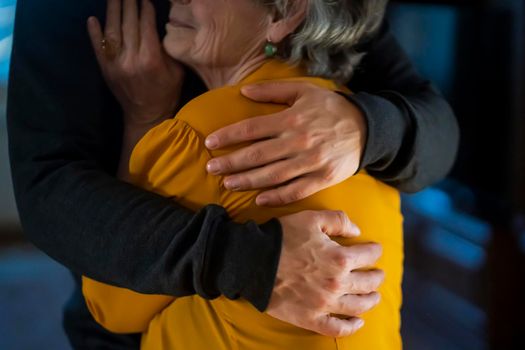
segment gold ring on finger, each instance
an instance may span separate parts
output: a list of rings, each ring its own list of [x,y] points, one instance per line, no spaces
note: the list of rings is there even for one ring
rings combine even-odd
[[[120,45],[114,40],[107,38],[103,38],[100,43],[102,51],[104,52],[105,56],[109,59],[114,59],[119,53],[120,49]]]

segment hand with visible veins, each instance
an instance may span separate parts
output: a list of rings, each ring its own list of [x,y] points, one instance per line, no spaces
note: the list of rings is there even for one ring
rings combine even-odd
[[[377,269],[364,270],[374,266],[382,253],[382,247],[376,243],[366,243],[349,246],[341,246],[329,238],[339,236],[349,238],[359,236],[359,230],[342,211],[304,211],[279,218],[283,231],[283,245],[274,288],[266,313],[276,318],[323,335],[335,337],[351,335],[363,326],[364,322],[359,316],[371,309],[379,303],[381,297],[377,291],[384,279],[384,271]],[[344,319],[333,316],[332,313],[349,317]]]
[[[136,0],[107,0],[107,16],[104,32],[97,18],[93,17],[88,18],[88,31],[97,60],[101,68],[104,78],[123,109],[126,124],[137,125],[152,125],[159,121],[173,116],[179,101],[184,72],[182,65],[167,54],[161,44],[157,30],[155,12],[154,7],[150,0],[142,0],[140,15]]]
[[[257,204],[263,206],[280,206],[303,199],[317,192],[341,182],[354,175],[359,168],[367,136],[367,125],[362,112],[348,100],[336,92],[304,82],[272,82],[243,87],[242,92],[245,96],[255,101],[287,104],[290,108],[274,114],[250,118],[220,129],[209,135],[206,140],[206,146],[210,149],[216,149],[248,141],[254,141],[254,143],[227,155],[210,160],[207,165],[207,171],[216,175],[227,175],[224,180],[224,185],[227,189],[238,191],[278,187],[261,192],[256,199]]]

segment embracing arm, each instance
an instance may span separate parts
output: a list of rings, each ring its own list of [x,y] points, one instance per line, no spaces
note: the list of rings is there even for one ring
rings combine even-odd
[[[360,167],[365,169],[373,176],[405,192],[415,192],[443,178],[452,167],[459,143],[459,129],[453,112],[449,105],[429,81],[419,75],[389,29],[386,21],[377,36],[361,48],[367,53],[350,83],[350,88],[357,93],[350,98],[362,111],[368,126],[367,140]]]
[[[241,296],[263,310],[269,301],[280,255],[281,231],[277,219],[259,227],[253,223],[237,224],[231,222],[223,208],[211,204],[195,214],[164,198],[119,181],[113,177],[119,153],[121,128],[118,108],[106,89],[92,53],[85,29],[84,18],[102,11],[104,3],[89,1],[64,2],[19,0],[17,10],[8,97],[8,125],[10,158],[17,202],[24,231],[32,242],[52,257],[77,273],[105,282],[142,292],[180,296],[198,293],[208,299],[222,294],[231,297]],[[51,14],[47,16],[36,16],[37,12]],[[63,30],[62,24],[66,24],[69,30]]]
[[[100,74],[85,31],[84,20],[91,15],[101,15],[104,3],[90,0],[64,1],[18,0],[8,98],[8,125],[11,165],[17,203],[24,231],[31,241],[49,255],[75,272],[99,281],[140,292],[178,296],[197,294],[208,299],[223,295],[231,299],[243,297],[258,309],[286,322],[327,335],[349,335],[361,327],[358,316],[378,303],[377,292],[356,299],[348,295],[347,283],[353,287],[370,288],[369,280],[358,276],[348,278],[348,265],[359,269],[374,265],[380,254],[380,246],[367,244],[345,247],[326,239],[326,234],[345,236],[357,234],[347,218],[339,212],[299,212],[258,226],[253,222],[238,224],[231,221],[223,207],[208,205],[195,214],[170,200],[119,181],[113,176],[120,153],[122,128],[119,116],[121,112]],[[346,288],[328,290],[322,286],[327,277]],[[346,320],[324,316],[330,313],[356,316]],[[318,264],[319,260],[333,263]]]

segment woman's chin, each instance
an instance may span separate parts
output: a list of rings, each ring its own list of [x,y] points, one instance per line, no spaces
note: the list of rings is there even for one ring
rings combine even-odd
[[[166,40],[166,38],[162,41],[162,45],[166,53],[172,58],[178,60],[182,62],[185,55],[183,54],[189,52],[189,47],[184,47],[179,43],[175,44],[172,40]]]

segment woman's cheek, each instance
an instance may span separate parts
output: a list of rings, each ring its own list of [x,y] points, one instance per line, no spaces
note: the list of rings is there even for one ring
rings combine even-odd
[[[208,64],[213,62],[214,49],[213,47],[214,37],[214,33],[211,31],[203,31],[198,34],[196,38],[195,44],[193,50],[192,49],[194,58],[198,63],[203,64]]]
[[[199,39],[197,43],[195,52],[196,58],[201,63],[221,66],[235,61],[234,58],[235,54],[230,45],[232,37],[228,35],[228,32],[224,25],[219,24],[215,24],[208,27],[207,30],[200,33]]]

